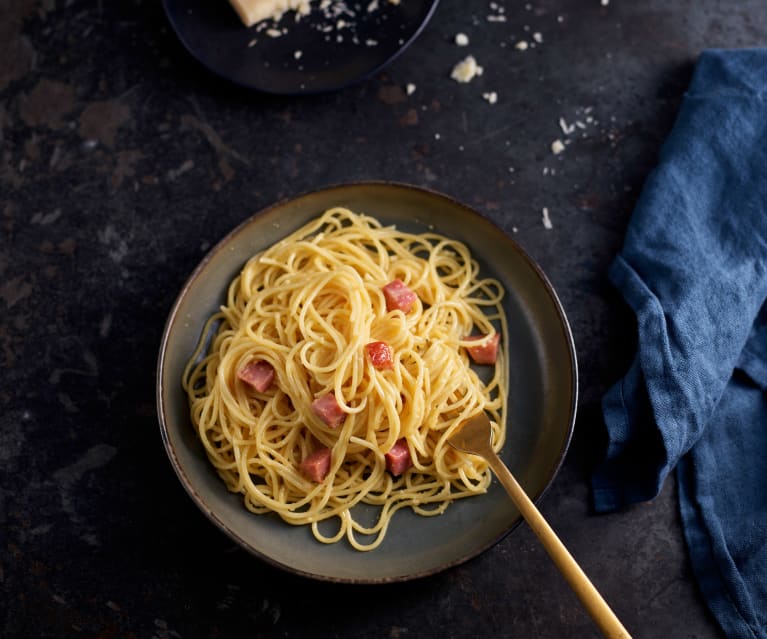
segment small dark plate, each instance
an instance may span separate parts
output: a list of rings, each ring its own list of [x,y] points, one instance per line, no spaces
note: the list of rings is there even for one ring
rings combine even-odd
[[[254,555],[292,572],[322,580],[358,583],[376,583],[401,581],[432,574],[465,561],[492,546],[521,522],[521,514],[495,480],[486,494],[454,502],[440,517],[420,517],[406,509],[397,512],[380,547],[368,553],[353,550],[345,540],[329,546],[316,542],[307,526],[291,527],[276,516],[251,514],[245,507],[241,495],[230,494],[208,460],[190,419],[188,402],[181,385],[182,370],[193,353],[210,315],[224,302],[228,285],[251,256],[276,242],[331,207],[341,205],[412,233],[435,231],[466,243],[479,263],[481,276],[499,278],[507,292],[503,303],[508,321],[509,359],[509,387],[506,442],[501,455],[529,496],[537,500],[554,478],[568,448],[574,424],[577,402],[577,363],[567,318],[549,281],[533,260],[507,234],[478,213],[445,195],[408,185],[374,182],[331,187],[274,205],[245,221],[210,250],[184,286],[170,314],[163,337],[158,362],[157,399],[161,432],[170,461],[193,501],[221,530]]]
[[[227,0],[162,0],[165,10],[172,27],[189,53],[212,72],[239,85],[273,94],[292,95],[318,93],[339,89],[369,77],[394,60],[421,32],[436,8],[439,0],[402,0],[398,6],[383,0],[378,0],[378,8],[368,11],[371,0],[345,0],[350,12],[331,18],[319,8],[319,2],[312,2],[312,13],[296,20],[295,12],[287,12],[279,22],[265,21],[249,28],[245,27]],[[283,32],[278,38],[267,34],[268,28]]]

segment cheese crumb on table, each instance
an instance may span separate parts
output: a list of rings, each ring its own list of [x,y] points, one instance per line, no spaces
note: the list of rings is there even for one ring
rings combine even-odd
[[[565,146],[560,139],[556,139],[551,145],[551,151],[556,155],[560,154],[561,152],[565,150]]]
[[[482,75],[483,71],[482,67],[478,65],[475,59],[471,54],[463,60],[455,65],[451,73],[451,78],[460,83],[469,83],[474,77]]]
[[[467,35],[463,33],[459,33],[455,35],[454,41],[456,45],[461,46],[467,46],[469,43],[469,39]]]
[[[554,227],[552,223],[549,215],[549,211],[547,207],[543,207],[542,212],[542,222],[545,229],[550,230]]]
[[[517,50],[524,51],[528,49],[528,45],[527,41],[523,40],[520,41],[515,44],[515,47]]]
[[[567,135],[571,134],[575,129],[575,125],[568,125],[564,118],[560,117],[559,121],[559,125],[563,133]]]
[[[412,83],[408,83],[406,86],[406,93],[407,95],[411,95],[415,92],[416,88],[416,85]]]
[[[495,104],[497,101],[497,97],[498,99],[497,93],[493,91],[494,92],[487,92],[482,94],[482,96],[485,100],[491,104]]]

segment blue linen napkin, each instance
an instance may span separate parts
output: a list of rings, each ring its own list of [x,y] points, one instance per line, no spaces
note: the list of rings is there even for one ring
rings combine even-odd
[[[767,639],[767,304],[767,49],[705,51],[700,57],[672,131],[661,152],[658,167],[648,178],[627,229],[624,245],[608,272],[637,317],[638,351],[625,377],[607,391],[601,404],[609,441],[606,457],[591,476],[595,510],[602,513],[657,496],[669,472],[677,473],[681,516],[693,568],[706,602],[729,638]]]

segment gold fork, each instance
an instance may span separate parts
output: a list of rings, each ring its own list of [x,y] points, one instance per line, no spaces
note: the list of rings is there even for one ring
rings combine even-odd
[[[491,425],[486,413],[481,413],[469,419],[448,439],[448,443],[457,450],[480,456],[486,460],[529,525],[603,634],[610,639],[630,639],[630,635],[591,582],[504,463],[491,447]]]

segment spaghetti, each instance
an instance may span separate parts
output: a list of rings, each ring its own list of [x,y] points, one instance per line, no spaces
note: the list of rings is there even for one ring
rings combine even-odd
[[[346,537],[353,548],[369,551],[382,543],[393,514],[405,506],[426,517],[443,513],[452,500],[486,492],[491,473],[482,459],[454,451],[446,440],[465,419],[485,410],[492,420],[494,449],[499,450],[504,440],[507,347],[506,340],[487,366],[472,366],[469,354],[492,346],[508,333],[501,302],[504,292],[499,281],[480,277],[478,265],[465,245],[435,233],[411,234],[343,208],[334,208],[249,260],[229,287],[226,302],[209,320],[204,335],[216,329],[210,345],[201,343],[184,371],[183,385],[190,402],[191,417],[208,456],[229,490],[243,495],[245,506],[254,513],[273,512],[292,525],[309,525],[318,541],[331,544]],[[390,283],[410,293],[409,306],[396,306]],[[321,470],[306,467],[319,452],[327,450]],[[372,506],[377,515],[366,522],[361,504]],[[319,404],[330,402],[337,418],[329,419]],[[393,455],[396,450],[405,461],[404,467]]]

